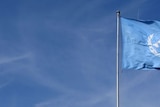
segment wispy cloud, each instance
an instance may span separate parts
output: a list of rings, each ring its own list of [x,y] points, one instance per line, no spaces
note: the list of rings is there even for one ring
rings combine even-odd
[[[134,77],[128,78],[127,75],[128,73],[125,75],[125,73],[126,72],[122,72],[122,75],[124,73],[124,75],[121,76],[121,78],[126,78],[124,79],[123,79],[122,83],[124,84],[120,84],[123,86],[121,86],[121,90],[122,92],[126,92],[128,89],[128,91],[133,88],[142,84],[149,80],[149,77],[150,79],[151,75],[154,75],[153,72],[146,72],[148,71],[144,72],[142,71],[137,74],[136,72],[137,75],[132,76]],[[130,71],[129,72],[133,72],[134,71]],[[127,72],[129,71],[127,71],[125,71]],[[130,73],[132,74],[134,73]]]
[[[159,103],[154,103],[157,102],[158,102],[157,97],[160,93],[158,91],[160,87],[156,85],[157,83],[154,84],[153,79],[155,76],[157,79],[157,76],[156,76],[158,72],[156,71],[140,71],[138,72],[128,71],[131,72],[129,76],[128,73],[123,72],[122,75],[123,78],[121,82],[120,88],[120,92],[121,104],[127,106],[133,107],[138,106],[145,107],[149,107],[154,104],[155,104],[155,107],[157,107]],[[153,90],[155,91],[150,91]]]
[[[11,80],[1,83],[0,84],[0,89],[6,86],[11,83]]]
[[[26,69],[27,67],[25,66],[28,66],[24,64],[26,64],[25,62],[26,58],[27,60],[30,59],[31,53],[27,53],[17,56],[12,56],[12,57],[7,55],[6,53],[6,56],[0,56],[0,70],[1,68],[0,75],[1,79],[0,80],[0,88],[3,88],[7,86],[13,82],[14,80],[14,76],[16,76],[16,74],[19,74],[19,69]],[[24,73],[20,72],[21,73],[23,74]],[[10,75],[13,74],[15,75]]]
[[[90,107],[98,107],[96,106],[101,105],[101,107],[105,107],[107,105],[112,105],[112,103],[115,103],[111,101],[113,96],[113,93],[104,92],[96,93],[93,94],[92,92],[90,93],[80,93],[79,92],[72,94],[68,95],[68,94],[62,96],[58,98],[49,99],[49,100],[35,104],[35,107],[54,107],[52,106],[60,107],[64,107],[62,106],[69,107],[76,107],[74,106],[79,107],[85,106]],[[100,104],[103,103],[103,105]]]
[[[1,56],[0,59],[0,64],[3,64],[12,63],[16,61],[22,60],[29,57],[30,55],[30,53],[26,53],[28,54],[22,54],[24,55],[9,57],[11,56],[7,57],[9,56]]]

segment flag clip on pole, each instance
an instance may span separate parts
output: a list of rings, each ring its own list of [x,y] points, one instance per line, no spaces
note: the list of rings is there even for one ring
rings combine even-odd
[[[119,34],[120,24],[120,11],[116,11],[117,17],[117,44],[116,49],[117,47],[116,52],[116,107],[119,107],[119,36],[120,32]]]

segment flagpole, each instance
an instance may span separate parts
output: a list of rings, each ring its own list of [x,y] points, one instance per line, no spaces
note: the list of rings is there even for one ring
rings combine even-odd
[[[119,36],[120,32],[119,34],[120,26],[120,11],[118,11],[116,12],[117,16],[117,45],[116,49],[117,47],[116,54],[116,107],[119,107]]]

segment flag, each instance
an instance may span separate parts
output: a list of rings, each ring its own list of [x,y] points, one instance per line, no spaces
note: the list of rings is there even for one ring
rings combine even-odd
[[[156,69],[160,69],[160,21],[152,20],[154,21],[143,21],[132,19],[120,17],[121,26],[122,34],[122,68],[125,69],[140,69],[145,70]]]

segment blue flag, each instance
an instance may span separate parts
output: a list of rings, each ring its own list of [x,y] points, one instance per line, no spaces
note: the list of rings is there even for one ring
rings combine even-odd
[[[125,69],[140,69],[144,70],[155,69],[160,69],[160,21],[143,21],[125,18],[121,17],[120,20],[121,20],[122,38],[122,68]]]

